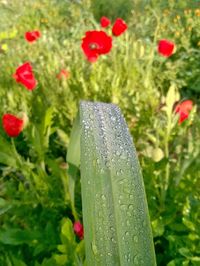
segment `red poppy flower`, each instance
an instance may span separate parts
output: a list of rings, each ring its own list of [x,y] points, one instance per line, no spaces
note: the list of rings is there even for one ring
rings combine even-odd
[[[36,87],[37,83],[37,81],[35,79],[32,69],[32,67],[29,62],[27,62],[22,65],[18,67],[14,75],[12,76],[15,78],[16,82],[20,83],[25,86],[28,90],[32,90]]]
[[[94,62],[98,59],[99,55],[105,54],[109,53],[112,47],[112,37],[108,36],[104,31],[99,31],[93,30],[95,31],[90,31],[86,32],[85,36],[82,40],[82,49],[85,54],[87,58],[90,62]]]
[[[70,74],[67,70],[63,69],[62,69],[58,75],[57,73],[57,78],[60,79],[64,78],[68,78]]]
[[[112,31],[113,35],[115,36],[119,36],[127,30],[127,25],[124,20],[120,19],[122,18],[117,18],[113,26]]]
[[[175,45],[174,43],[164,39],[162,40],[160,40],[158,44],[158,53],[165,57],[167,57],[171,56],[174,50]]]
[[[107,17],[103,16],[104,17],[101,17],[100,21],[101,27],[105,28],[109,26],[111,22],[110,21]]]
[[[176,105],[175,109],[175,113],[179,114],[179,124],[180,124],[185,120],[188,118],[190,110],[191,111],[193,107],[193,102],[191,100],[187,100],[180,103],[181,104]]]
[[[38,31],[29,31],[31,32],[26,32],[24,38],[25,36],[25,39],[29,42],[33,42],[37,40],[37,39],[41,37],[41,33]]]
[[[2,118],[3,127],[8,136],[12,137],[16,137],[20,134],[23,129],[24,125],[24,120],[17,117],[11,114],[4,114]]]
[[[81,239],[83,239],[84,235],[84,231],[83,226],[79,221],[76,221],[73,226],[74,231],[77,236]]]

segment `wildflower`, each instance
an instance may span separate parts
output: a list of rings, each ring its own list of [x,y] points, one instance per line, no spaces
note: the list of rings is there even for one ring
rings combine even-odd
[[[193,102],[190,100],[186,100],[182,102],[177,105],[176,105],[175,109],[175,113],[179,114],[179,124],[180,124],[185,120],[188,118],[190,110],[191,111],[193,107]]]
[[[27,62],[17,68],[15,74],[12,76],[15,78],[16,82],[20,83],[25,86],[28,90],[32,90],[36,87],[37,83],[37,81],[35,79],[32,69],[32,67],[29,62]]]
[[[117,18],[113,26],[112,31],[113,35],[115,36],[119,36],[127,30],[127,25],[124,20],[120,19],[122,18]]]
[[[84,231],[83,226],[80,222],[81,221],[77,221],[73,224],[73,228],[76,235],[81,239],[83,239],[84,235]]]
[[[24,120],[17,117],[11,114],[7,113],[8,114],[4,114],[2,118],[3,127],[8,136],[12,137],[16,137],[20,134],[24,127]]]
[[[169,41],[165,39],[161,40],[160,40],[158,44],[158,53],[165,57],[167,57],[171,56],[174,50],[175,45],[174,43]]]
[[[88,31],[85,33],[85,37],[82,40],[82,49],[86,56],[89,62],[94,62],[98,59],[99,55],[105,54],[109,53],[112,47],[112,37],[108,36],[104,31],[99,31],[93,30],[95,31]]]
[[[57,74],[57,79],[68,78],[70,74],[67,70],[63,69]]]
[[[31,43],[32,42],[36,41],[37,39],[41,37],[41,35],[40,31],[29,31],[31,32],[26,32],[24,37],[25,37],[26,40]]]
[[[101,27],[105,28],[109,26],[111,22],[110,21],[107,17],[103,16],[104,17],[101,17],[100,21]]]

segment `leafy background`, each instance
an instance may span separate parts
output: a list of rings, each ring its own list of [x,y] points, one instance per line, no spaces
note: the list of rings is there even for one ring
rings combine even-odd
[[[1,0],[0,8],[0,115],[9,112],[16,114],[26,112],[29,118],[28,126],[18,138],[10,140],[0,125],[0,266],[26,266],[84,265],[84,240],[80,241],[73,232],[73,221],[82,219],[80,189],[80,176],[76,175],[75,209],[70,196],[71,185],[67,169],[66,156],[70,133],[80,100],[85,99],[95,101],[112,102],[119,105],[125,117],[134,140],[142,168],[152,224],[157,261],[158,265],[200,265],[200,132],[199,109],[200,81],[200,1],[163,1],[159,0],[149,1],[112,1],[112,9],[105,0],[56,1],[38,0],[33,1]],[[111,53],[98,59],[97,63],[91,64],[86,61],[80,47],[81,39],[87,30],[100,29],[99,20],[100,16],[107,16],[114,21],[118,17],[125,19],[129,27],[125,34],[115,39]],[[12,76],[18,66],[29,60],[33,66],[38,83],[37,89],[31,92],[15,82]],[[188,119],[179,126],[173,110],[175,102],[186,99],[192,99],[195,105]],[[157,41],[164,38],[169,39],[176,43],[176,52],[168,60],[157,54]],[[43,37],[31,45],[24,40],[24,32],[39,28]],[[67,69],[70,74],[69,78],[60,80],[55,77],[62,69]]]

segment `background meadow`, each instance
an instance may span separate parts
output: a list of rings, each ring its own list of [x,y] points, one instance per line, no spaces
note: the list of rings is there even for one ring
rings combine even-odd
[[[143,173],[153,231],[155,248],[158,265],[200,265],[200,122],[199,118],[200,88],[200,1],[146,0],[128,1],[116,0],[108,4],[106,0],[58,1],[37,0],[33,1],[0,0],[0,116],[9,113],[16,115],[27,114],[27,124],[22,133],[16,138],[10,138],[6,133],[1,122],[0,129],[0,266],[44,266],[83,265],[85,257],[84,250],[84,241],[73,227],[76,220],[82,222],[80,174],[76,178],[75,209],[70,197],[70,185],[66,160],[70,132],[81,99],[115,103],[122,109],[135,143]],[[100,56],[95,63],[88,62],[81,48],[81,42],[87,30],[101,30],[100,20],[101,16],[106,16],[114,23],[116,18],[121,17],[127,22],[128,29],[123,35],[113,38],[113,47],[109,54]],[[16,69],[25,62],[31,62],[38,87],[31,91],[27,90],[12,77]],[[179,114],[175,112],[175,106],[186,100],[192,100],[193,106],[188,117],[183,122],[179,123]],[[158,53],[157,45],[160,39],[170,39],[175,45],[174,53],[167,58]],[[24,33],[38,29],[42,35],[36,42],[30,43],[25,40]],[[111,35],[111,26],[105,30]]]

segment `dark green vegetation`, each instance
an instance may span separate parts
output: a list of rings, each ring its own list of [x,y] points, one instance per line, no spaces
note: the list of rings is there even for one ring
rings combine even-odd
[[[12,141],[0,126],[0,266],[31,266],[80,265],[84,259],[84,241],[80,241],[73,233],[72,224],[76,218],[82,220],[79,173],[76,173],[75,210],[71,203],[69,177],[66,170],[66,159],[69,136],[80,99],[95,101],[110,102],[118,104],[124,114],[135,143],[143,173],[154,237],[155,247],[158,265],[200,265],[200,122],[199,118],[200,68],[200,7],[198,1],[156,1],[135,1],[132,11],[128,10],[128,15],[116,12],[116,18],[119,14],[125,19],[129,27],[128,31],[114,41],[114,48],[108,56],[103,56],[93,65],[87,62],[80,49],[81,39],[87,30],[100,29],[99,22],[95,19],[105,15],[115,17],[114,13],[102,14],[100,9],[95,9],[95,2],[87,0],[83,1],[0,1],[0,115],[9,112],[13,113],[26,112],[30,121],[21,135]],[[18,66],[27,61],[31,61],[38,83],[37,88],[31,92],[15,82],[12,76]],[[195,105],[188,119],[179,125],[173,109],[176,100],[193,99]],[[176,45],[176,51],[172,57],[166,59],[157,54],[157,41],[164,38],[172,40]],[[42,33],[42,38],[32,45],[24,41],[24,32],[38,28]],[[70,78],[59,80],[55,77],[62,69],[67,69],[70,73]]]

